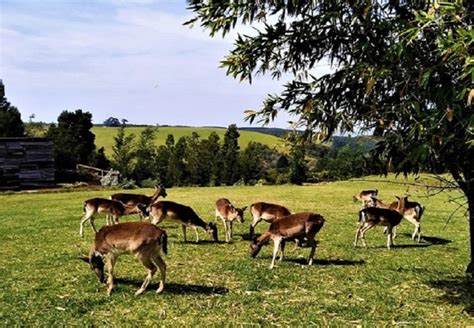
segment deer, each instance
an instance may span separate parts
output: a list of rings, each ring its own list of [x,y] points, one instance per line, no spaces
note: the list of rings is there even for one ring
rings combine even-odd
[[[233,222],[236,221],[243,223],[244,221],[244,211],[246,210],[247,206],[240,208],[235,207],[227,198],[221,198],[216,201],[215,215],[216,221],[219,216],[221,218],[224,226],[226,242],[229,243],[233,236]]]
[[[104,198],[92,198],[85,201],[83,209],[84,215],[80,223],[80,229],[79,233],[82,238],[84,234],[83,229],[85,222],[89,220],[93,231],[97,234],[97,230],[94,224],[94,216],[98,213],[106,213],[106,225],[110,225],[119,223],[119,219],[121,216],[145,212],[146,205],[140,203],[136,205],[126,205],[118,201],[108,199]]]
[[[182,225],[184,241],[187,242],[186,233],[186,227],[193,227],[196,234],[196,243],[199,243],[199,234],[196,227],[202,227],[216,243],[218,240],[218,232],[216,224],[212,223],[213,222],[206,223],[199,217],[191,207],[170,201],[159,201],[148,207],[149,214],[152,223],[158,225],[166,218],[181,223]]]
[[[250,205],[250,211],[253,217],[253,221],[250,225],[250,238],[253,239],[254,235],[254,230],[256,226],[259,222],[263,220],[269,223],[271,223],[276,219],[282,218],[291,214],[289,210],[285,207],[280,205],[263,202],[258,202]]]
[[[110,197],[111,200],[116,200],[128,205],[136,205],[140,203],[149,206],[158,200],[160,196],[166,199],[167,195],[166,190],[163,184],[155,185],[155,189],[154,193],[150,196],[139,194],[124,193],[120,193],[112,194]],[[140,212],[140,220],[144,219],[143,216]]]
[[[396,197],[399,201],[396,210],[388,208],[373,207],[369,207],[359,210],[359,223],[355,237],[354,245],[356,248],[361,237],[363,246],[367,247],[365,239],[365,233],[376,225],[381,225],[387,227],[387,248],[390,249],[390,247],[394,245],[393,240],[393,229],[400,223],[403,218],[404,206],[405,198]]]
[[[416,237],[418,244],[421,240],[421,225],[420,223],[423,212],[424,214],[425,207],[417,202],[412,202],[408,200],[408,197],[404,197],[403,219],[404,218],[415,226],[415,229],[412,235],[412,239],[413,241]],[[399,201],[395,201],[389,204],[385,203],[382,201],[374,197],[372,197],[373,206],[383,208],[395,209],[398,207]],[[397,237],[396,236],[396,228],[394,228],[393,234],[393,238]],[[387,227],[384,231],[386,232]]]
[[[166,274],[166,265],[161,256],[161,252],[167,255],[167,235],[165,231],[154,225],[148,222],[134,221],[136,222],[128,222],[110,226],[104,226],[96,233],[95,238],[90,250],[89,256],[81,255],[80,258],[89,264],[91,269],[96,275],[100,283],[105,283],[104,266],[104,259],[106,264],[108,276],[107,281],[107,293],[109,297],[113,289],[113,272],[118,256],[124,253],[131,253],[139,260],[148,271],[148,273],[142,285],[134,295],[140,295],[145,291],[157,270],[159,268],[161,276],[159,286],[156,293],[161,293],[164,289]]]
[[[372,199],[372,197],[377,197],[378,195],[378,189],[374,189],[372,190],[363,190],[357,194],[355,195],[353,195],[353,201],[355,202],[360,201],[363,203],[363,207],[362,208],[368,207],[371,205],[370,203]]]
[[[250,246],[250,254],[252,258],[256,257],[264,244],[268,243],[270,239],[274,241],[274,245],[272,261],[269,268],[273,269],[278,252],[280,249],[280,256],[279,261],[283,260],[285,245],[286,241],[290,240],[306,238],[311,249],[308,260],[308,266],[312,265],[316,247],[315,235],[318,233],[323,226],[325,221],[323,217],[319,214],[308,212],[292,214],[275,220],[270,224],[268,231],[258,237],[254,238]]]

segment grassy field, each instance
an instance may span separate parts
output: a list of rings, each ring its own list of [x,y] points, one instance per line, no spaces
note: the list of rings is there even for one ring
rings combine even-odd
[[[359,205],[352,202],[351,195],[361,189],[378,188],[382,199],[388,200],[407,191],[407,186],[385,183],[349,181],[308,186],[219,187],[207,188],[173,188],[168,190],[168,199],[189,204],[208,222],[213,216],[215,199],[228,196],[238,207],[262,200],[284,204],[294,211],[315,211],[325,215],[326,224],[318,236],[319,243],[316,253],[316,262],[312,267],[301,266],[310,249],[287,245],[286,260],[269,270],[271,246],[264,247],[256,260],[248,256],[249,241],[245,239],[250,219],[247,213],[245,225],[237,225],[233,244],[211,243],[206,233],[201,230],[201,243],[182,243],[181,227],[165,221],[163,226],[169,235],[169,254],[165,259],[168,267],[166,288],[162,295],[155,294],[157,276],[146,292],[137,298],[133,295],[145,277],[145,269],[131,256],[121,256],[116,267],[116,285],[111,298],[107,297],[105,287],[99,284],[86,264],[78,259],[79,253],[88,251],[93,237],[88,225],[84,239],[78,235],[83,200],[97,196],[108,196],[111,191],[101,191],[3,195],[0,231],[2,245],[0,252],[0,325],[81,326],[120,326],[251,325],[411,326],[474,326],[474,298],[472,285],[464,279],[464,271],[468,261],[468,230],[465,218],[458,214],[445,229],[446,221],[454,208],[445,194],[423,199],[424,192],[413,187],[408,190],[412,197],[427,206],[422,222],[423,243],[417,244],[408,237],[414,228],[407,222],[401,222],[393,250],[387,250],[381,227],[367,233],[368,249],[352,247]],[[268,226],[263,221],[257,228],[257,232],[263,232]],[[219,237],[223,239],[223,228],[219,221]],[[187,237],[193,241],[194,233],[190,229]],[[136,190],[148,194],[152,190]],[[103,217],[95,221],[103,225]]]
[[[215,132],[223,139],[226,129],[222,128],[187,127],[159,127],[156,136],[156,144],[160,145],[164,144],[168,135],[173,134],[176,142],[181,136],[190,136],[193,132],[197,132],[204,140],[213,132]],[[274,136],[262,133],[250,131],[240,131],[239,145],[242,149],[246,148],[247,144],[251,141],[259,142],[272,148],[275,147],[281,147],[282,143],[282,139]],[[96,136],[95,143],[97,148],[104,147],[107,154],[111,154],[112,147],[114,143],[113,139],[117,133],[117,128],[109,127],[102,127],[96,126],[91,130]],[[139,137],[140,132],[145,128],[141,127],[130,127],[126,129],[128,135],[132,133]]]

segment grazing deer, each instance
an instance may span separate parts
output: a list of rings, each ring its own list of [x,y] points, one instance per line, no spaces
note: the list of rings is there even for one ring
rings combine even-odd
[[[363,204],[363,208],[370,206],[370,202],[372,201],[372,197],[375,197],[375,199],[378,195],[378,189],[373,189],[375,190],[363,190],[357,194],[353,196],[353,200],[354,202],[361,201]]]
[[[254,230],[257,224],[262,220],[267,221],[265,222],[272,223],[276,219],[282,218],[291,214],[289,210],[285,207],[280,205],[263,202],[258,202],[250,205],[250,211],[253,217],[253,221],[250,226],[250,238],[254,239],[253,238],[254,234]]]
[[[274,266],[276,257],[279,250],[281,251],[280,257],[280,261],[283,259],[285,243],[288,240],[297,238],[299,239],[306,238],[311,249],[308,260],[308,265],[312,265],[316,246],[315,236],[323,226],[325,221],[321,215],[314,213],[304,212],[306,213],[298,213],[286,216],[282,218],[273,221],[270,226],[269,230],[257,238],[254,239],[250,247],[250,253],[253,258],[257,256],[263,245],[267,243],[271,238],[274,242],[273,256],[270,268],[271,270]]]
[[[101,283],[105,283],[104,268],[104,257],[106,262],[108,275],[107,284],[107,292],[110,297],[113,287],[113,272],[118,256],[124,253],[130,253],[140,260],[148,271],[148,273],[142,285],[134,295],[138,295],[144,292],[159,267],[161,275],[159,287],[157,293],[163,292],[166,275],[166,265],[160,255],[160,251],[167,255],[167,236],[165,231],[150,223],[146,222],[127,222],[111,226],[104,226],[96,233],[95,240],[91,248],[89,256],[81,256],[80,258],[90,264],[90,268],[94,271]]]
[[[425,208],[424,206],[417,202],[412,202],[408,200],[408,197],[404,197],[403,219],[404,218],[415,226],[415,229],[412,235],[412,240],[415,240],[416,237],[419,244],[421,237],[421,227],[420,220]],[[388,208],[396,210],[399,204],[399,201],[395,201],[390,204],[383,203],[382,201],[372,197],[372,201],[375,207]],[[394,227],[393,234],[393,238],[397,237],[396,236],[396,227]],[[387,228],[383,231],[386,232]]]
[[[213,222],[206,223],[197,215],[191,207],[169,201],[160,201],[153,204],[148,208],[152,223],[157,225],[166,218],[176,221],[182,224],[183,234],[185,243],[187,241],[186,234],[186,228],[189,226],[195,228],[196,238],[196,242],[199,242],[199,235],[196,227],[200,227],[207,231],[213,240],[217,242],[218,240],[218,232],[216,224],[212,223]]]
[[[96,234],[97,230],[94,224],[94,216],[98,213],[106,213],[106,224],[110,225],[114,223],[118,223],[121,216],[133,214],[140,213],[145,210],[145,205],[141,204],[133,205],[126,205],[118,201],[102,198],[92,198],[84,202],[84,215],[81,220],[80,227],[80,236],[83,237],[83,229],[85,222],[89,220],[93,230]]]
[[[362,238],[363,247],[367,247],[365,239],[365,233],[376,225],[382,225],[387,227],[387,248],[389,249],[393,244],[393,228],[399,224],[403,218],[404,203],[405,199],[397,197],[399,200],[398,205],[396,210],[388,208],[372,207],[368,207],[359,211],[359,225],[355,237],[354,246],[357,247],[359,238]]]
[[[236,208],[229,200],[225,198],[221,198],[216,201],[215,217],[221,217],[225,231],[226,242],[228,242],[232,239],[233,235],[233,222],[236,221],[243,223],[244,221],[244,212],[247,207],[240,208]]]
[[[113,200],[119,201],[125,204],[135,206],[140,203],[149,206],[158,200],[160,196],[166,199],[167,195],[164,185],[160,184],[161,185],[155,185],[155,189],[154,193],[150,196],[139,194],[121,193],[117,193],[110,196],[110,199]],[[144,219],[143,218],[143,214],[142,216],[140,212],[140,220]]]

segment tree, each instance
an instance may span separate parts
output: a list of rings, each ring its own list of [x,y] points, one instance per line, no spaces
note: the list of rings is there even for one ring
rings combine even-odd
[[[21,119],[21,115],[18,109],[10,104],[5,96],[4,85],[0,79],[0,137],[20,137],[24,136],[25,132],[24,124]]]
[[[170,167],[170,160],[174,151],[174,137],[171,133],[167,137],[165,144],[158,147],[155,159],[155,163],[154,166],[156,170],[156,175],[159,181],[167,187],[173,187],[174,183],[173,177],[169,175]]]
[[[307,180],[307,168],[305,160],[305,145],[299,139],[296,134],[291,134],[289,137],[290,148],[289,171],[289,182],[295,184],[300,185]]]
[[[125,135],[125,122],[119,127],[117,134],[114,138],[114,142],[112,160],[113,158],[112,164],[113,168],[119,171],[123,176],[128,178],[131,174],[133,165],[132,161],[134,157],[134,143],[135,135],[133,134]]]
[[[238,156],[240,148],[238,144],[238,139],[240,136],[236,125],[233,124],[228,127],[224,137],[224,142],[221,149],[221,154],[223,162],[222,173],[222,182],[227,185],[233,185],[239,178]]]
[[[47,132],[46,136],[53,139],[54,145],[54,158],[58,177],[67,179],[67,176],[75,170],[76,164],[90,164],[93,160],[95,148],[94,140],[95,136],[91,131],[92,125],[92,114],[88,112],[84,112],[80,109],[73,112],[63,111],[59,116],[57,125],[51,125]]]
[[[135,180],[140,181],[149,178],[154,177],[155,174],[154,169],[154,164],[155,160],[156,152],[155,140],[156,128],[152,127],[147,127],[141,131],[139,139],[135,148],[135,153],[136,160],[133,173]]]
[[[264,178],[264,154],[267,147],[260,143],[254,142],[250,142],[244,150],[240,152],[239,161],[240,173],[243,180],[245,184],[249,184],[253,185],[260,179]]]
[[[111,164],[110,160],[106,157],[105,153],[105,149],[106,148],[102,147],[98,149],[98,150],[94,157],[95,157],[92,164],[93,166],[104,170],[109,170],[111,166]]]
[[[294,115],[299,123],[308,129],[303,137],[311,137],[316,131],[324,140],[336,131],[349,132],[356,130],[371,131],[382,137],[374,151],[389,169],[406,174],[418,172],[427,166],[437,170],[445,169],[450,172],[457,186],[464,192],[468,202],[471,242],[471,262],[466,272],[474,275],[474,166],[473,113],[472,108],[474,67],[472,26],[474,22],[473,1],[459,0],[450,2],[381,0],[375,1],[349,0],[345,1],[315,0],[241,2],[227,1],[189,1],[189,7],[196,15],[187,24],[199,22],[214,35],[220,32],[226,34],[240,22],[248,24],[260,23],[262,27],[256,29],[253,35],[239,35],[234,48],[222,63],[230,76],[251,82],[254,74],[271,74],[274,78],[293,76],[280,95],[269,95],[260,111],[249,112],[248,120],[269,123],[282,109]],[[325,59],[332,65],[332,72],[320,76],[315,75],[316,67]]]
[[[111,127],[120,127],[121,125],[120,120],[118,118],[112,117],[110,117],[104,121],[103,124],[104,126]]]

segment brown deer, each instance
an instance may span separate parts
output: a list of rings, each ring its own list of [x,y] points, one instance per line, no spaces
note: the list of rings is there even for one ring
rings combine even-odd
[[[363,190],[357,194],[353,196],[353,200],[354,202],[361,201],[363,204],[363,208],[370,206],[371,206],[372,197],[375,197],[375,199],[378,195],[378,189],[373,189],[375,190]]]
[[[250,205],[250,211],[253,217],[253,221],[250,226],[250,238],[253,239],[254,234],[254,230],[257,224],[262,220],[267,221],[265,222],[272,223],[276,219],[282,218],[291,214],[289,210],[285,207],[280,205],[263,202],[258,202]]]
[[[83,209],[85,214],[81,220],[80,227],[80,236],[83,237],[83,228],[86,221],[90,220],[91,227],[96,234],[97,230],[94,224],[94,218],[97,213],[102,213],[106,214],[106,224],[109,225],[116,223],[118,223],[121,216],[139,213],[142,213],[145,209],[146,206],[142,204],[132,205],[126,205],[118,201],[102,198],[93,198],[85,201]]]
[[[158,268],[160,269],[161,277],[157,293],[163,292],[166,275],[166,265],[160,255],[160,251],[167,255],[167,236],[165,231],[154,225],[148,222],[127,222],[111,226],[104,226],[96,233],[94,242],[92,245],[89,256],[81,256],[80,258],[88,263],[101,283],[105,283],[104,268],[104,258],[106,263],[108,275],[107,284],[107,292],[110,297],[113,287],[113,272],[118,256],[124,253],[130,253],[140,260],[148,271],[148,273],[142,285],[134,295],[138,295],[144,292]]]
[[[269,230],[257,238],[254,239],[250,247],[250,253],[253,258],[257,256],[263,245],[267,243],[271,238],[274,242],[273,256],[270,268],[271,270],[274,266],[276,257],[279,250],[281,251],[280,257],[280,261],[283,259],[285,243],[287,240],[300,239],[306,238],[311,249],[308,260],[308,265],[312,265],[316,246],[315,236],[323,226],[325,221],[321,215],[315,213],[306,212],[302,213],[298,213],[286,216],[282,218],[274,220],[271,224]]]
[[[396,210],[388,208],[370,207],[365,208],[359,211],[359,225],[355,237],[354,246],[357,247],[358,245],[359,238],[361,238],[364,247],[368,247],[365,240],[365,233],[376,225],[381,225],[387,227],[387,248],[389,249],[393,244],[393,228],[399,224],[403,218],[404,203],[405,199],[397,197],[399,200],[398,205]]]
[[[152,224],[158,224],[166,218],[176,221],[182,224],[183,234],[185,243],[187,241],[186,234],[186,230],[187,226],[195,228],[196,238],[196,242],[199,242],[199,235],[196,227],[200,227],[207,231],[213,240],[217,242],[218,240],[218,232],[217,227],[213,222],[206,223],[199,217],[191,207],[173,202],[169,201],[160,201],[151,205],[148,209]]]
[[[140,194],[122,193],[117,193],[110,196],[110,199],[122,202],[122,203],[135,206],[140,203],[149,206],[158,200],[160,196],[166,199],[167,195],[166,190],[163,184],[155,185],[155,189],[154,193],[150,196]],[[140,215],[140,220],[144,216]]]
[[[215,217],[221,217],[225,231],[226,242],[228,242],[232,239],[233,235],[233,222],[236,221],[243,223],[244,221],[244,212],[247,207],[239,208],[235,207],[229,200],[225,198],[221,198],[216,201]]]
[[[412,240],[415,240],[416,237],[419,244],[421,237],[421,226],[420,221],[425,208],[424,206],[417,202],[412,202],[408,200],[408,197],[404,197],[403,219],[404,218],[415,226],[415,229],[412,235]],[[395,210],[398,208],[399,202],[398,200],[391,203],[387,204],[376,198],[372,198],[373,205],[376,207],[387,208]],[[396,236],[396,227],[394,227],[393,232],[393,238],[397,237]],[[387,228],[383,231],[386,232]]]

